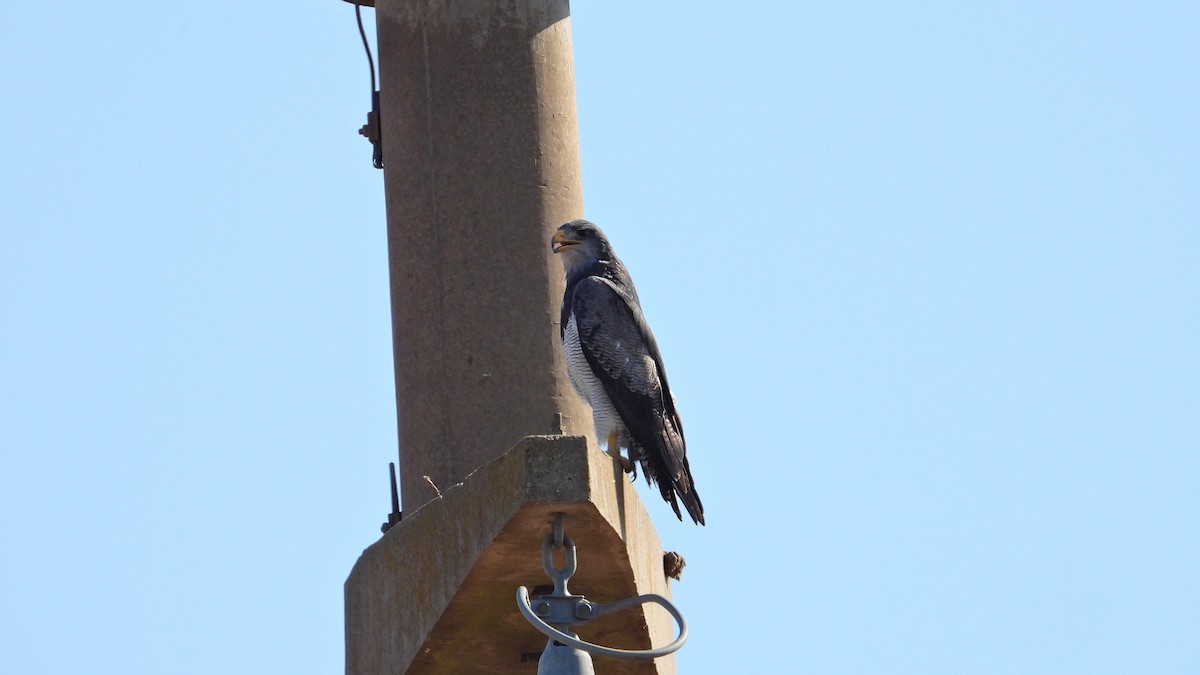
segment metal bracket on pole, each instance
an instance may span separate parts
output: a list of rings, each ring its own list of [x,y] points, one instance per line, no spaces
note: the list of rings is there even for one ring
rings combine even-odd
[[[361,11],[361,6],[375,7],[375,0],[344,0],[354,5],[357,25],[369,65],[371,86],[371,110],[367,116],[367,123],[359,129],[359,134],[367,138],[373,147],[372,163],[375,169],[383,169],[383,148],[381,139],[382,129],[380,118],[379,90],[376,84],[376,79],[374,62],[362,20]]]
[[[517,605],[523,616],[538,630],[550,638],[539,665],[539,675],[563,675],[592,672],[590,659],[584,653],[564,656],[562,647],[622,660],[648,660],[674,653],[685,643],[688,633],[687,623],[678,610],[669,600],[658,594],[645,594],[606,604],[592,603],[583,596],[569,594],[567,586],[569,579],[576,572],[577,561],[574,543],[563,531],[563,513],[555,514],[554,530],[542,540],[543,569],[554,582],[554,592],[531,599],[527,588],[523,585],[517,589]],[[583,623],[600,616],[647,603],[658,604],[671,614],[680,629],[675,641],[660,648],[644,650],[627,650],[598,645],[579,639],[570,629],[571,625]],[[566,560],[565,566],[561,571],[554,565],[552,547],[565,546]]]

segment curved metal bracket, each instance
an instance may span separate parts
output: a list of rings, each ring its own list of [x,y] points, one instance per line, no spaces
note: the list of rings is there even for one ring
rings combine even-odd
[[[553,594],[537,596],[535,608],[525,585],[517,589],[517,607],[530,624],[557,644],[592,654],[626,660],[649,660],[675,653],[685,642],[689,633],[686,622],[678,610],[669,600],[658,594],[645,594],[605,604],[592,603],[582,596],[570,594],[567,584],[578,568],[574,541],[564,533],[564,514],[556,512],[551,533],[544,537],[542,543],[542,559],[544,572],[555,582]],[[600,616],[647,603],[659,604],[672,616],[680,630],[676,639],[664,647],[645,650],[626,650],[594,644],[580,639],[571,632],[572,624],[581,624]],[[553,552],[554,547],[564,547],[566,565],[561,570],[554,565]]]
[[[686,622],[680,613],[669,600],[658,594],[645,594],[603,605],[588,603],[593,609],[591,618],[646,603],[655,603],[667,610],[675,620],[679,628],[679,633],[675,640],[667,645],[656,649],[642,650],[628,650],[608,647],[587,642],[557,629],[544,621],[533,611],[527,587],[521,585],[517,590],[517,600],[518,608],[529,623],[545,635],[559,643],[597,655],[626,660],[634,660],[653,659],[673,653],[683,646],[688,636],[688,628]]]

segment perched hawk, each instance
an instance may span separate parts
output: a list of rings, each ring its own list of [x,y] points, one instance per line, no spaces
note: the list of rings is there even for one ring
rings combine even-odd
[[[551,240],[552,251],[561,253],[566,275],[566,289],[561,311],[561,337],[570,379],[578,392],[591,405],[596,436],[614,458],[636,476],[632,460],[639,462],[648,483],[654,482],[681,521],[680,501],[697,524],[704,524],[703,507],[693,485],[681,423],[654,336],[643,315],[632,279],[600,228],[585,220],[576,220],[560,226]],[[629,459],[620,456],[620,447],[628,449]]]

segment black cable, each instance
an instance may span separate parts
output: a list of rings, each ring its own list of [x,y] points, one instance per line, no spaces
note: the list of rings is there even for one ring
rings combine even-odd
[[[377,90],[375,69],[373,57],[370,48],[361,17],[361,6],[355,2],[356,19],[359,32],[361,37],[368,61],[370,70],[371,92],[373,96]]]

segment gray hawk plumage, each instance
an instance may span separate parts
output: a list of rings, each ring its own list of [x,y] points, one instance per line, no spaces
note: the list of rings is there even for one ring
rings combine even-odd
[[[561,312],[561,336],[570,379],[578,392],[592,407],[596,438],[629,470],[633,470],[629,459],[639,463],[648,483],[654,483],[681,521],[680,501],[697,524],[704,524],[703,506],[693,484],[681,422],[654,336],[643,315],[632,279],[601,230],[587,220],[576,220],[560,226],[551,240],[552,251],[561,253],[566,275],[566,287]],[[629,461],[620,456],[622,446],[628,450]]]

